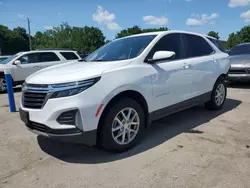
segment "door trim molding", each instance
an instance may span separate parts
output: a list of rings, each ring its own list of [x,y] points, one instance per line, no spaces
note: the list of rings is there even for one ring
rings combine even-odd
[[[151,122],[159,119],[174,113],[187,109],[200,104],[204,104],[205,102],[209,101],[211,97],[212,91],[206,93],[193,98],[187,100],[170,106],[154,111],[150,113],[149,114],[149,122]]]

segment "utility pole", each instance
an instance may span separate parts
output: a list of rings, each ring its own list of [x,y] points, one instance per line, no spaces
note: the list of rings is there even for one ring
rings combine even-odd
[[[29,40],[29,46],[30,52],[32,50],[31,39],[30,26],[30,22],[29,18],[27,18],[28,24]]]

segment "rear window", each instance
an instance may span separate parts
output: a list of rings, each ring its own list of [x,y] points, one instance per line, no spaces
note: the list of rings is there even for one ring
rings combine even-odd
[[[71,52],[60,52],[60,53],[66,60],[70,60],[79,59],[75,53]]]
[[[199,36],[190,34],[183,34],[184,44],[184,48],[186,53],[186,57],[189,58],[204,56],[209,55],[213,53],[213,49],[212,48],[207,42],[205,39]]]
[[[233,56],[234,55],[239,55],[250,54],[250,44],[243,44],[245,45],[240,45],[233,48],[229,53],[229,55]]]
[[[213,39],[209,37],[206,38],[209,39],[220,51],[225,52],[226,52],[223,46],[221,41],[219,40]]]
[[[56,54],[52,52],[45,52],[37,54],[39,55],[38,62],[45,62],[56,61],[60,61],[60,60]]]

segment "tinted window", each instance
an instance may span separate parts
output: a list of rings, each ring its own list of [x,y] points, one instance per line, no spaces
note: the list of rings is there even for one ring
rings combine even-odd
[[[203,56],[208,55],[210,55],[213,51],[212,47],[207,43],[205,39],[199,36],[188,34],[182,34],[185,47],[186,56],[187,58]]]
[[[76,55],[75,53],[71,52],[60,52],[60,53],[66,60],[70,60],[79,59]]]
[[[2,61],[0,61],[0,64],[6,64],[10,62],[12,60],[18,56],[16,55],[12,55],[14,56],[10,56],[6,59]]]
[[[207,39],[209,39],[220,51],[225,52],[226,52],[221,42],[221,41],[207,37]]]
[[[243,44],[245,45],[240,45],[233,48],[229,53],[230,56],[237,55],[250,54],[250,44]]]
[[[8,58],[6,57],[0,57],[0,62]]]
[[[27,54],[22,56],[17,60],[20,60],[21,64],[38,63],[36,62],[38,62],[38,58],[36,53],[32,53],[34,54]]]
[[[155,37],[157,35],[146,35],[142,36],[137,36],[119,39],[111,42],[100,48],[89,55],[85,60],[88,61],[113,61],[129,59],[134,58],[141,54],[143,51],[148,45]]]
[[[183,57],[182,52],[182,47],[181,43],[180,34],[168,34],[160,39],[156,44],[151,51],[148,56],[148,59],[152,59],[154,54],[158,51],[174,51],[176,55],[171,59],[179,59]]]
[[[39,62],[45,62],[56,61],[60,61],[60,60],[56,54],[52,52],[42,52],[44,53],[39,53]]]

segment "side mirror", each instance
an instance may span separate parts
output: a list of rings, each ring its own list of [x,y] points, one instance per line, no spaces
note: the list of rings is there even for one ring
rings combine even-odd
[[[168,59],[174,56],[175,54],[175,52],[171,51],[159,51],[155,52],[155,53],[152,59],[153,61],[157,60],[161,60]]]
[[[13,63],[13,65],[20,65],[21,63],[21,61],[19,60],[15,60]]]

